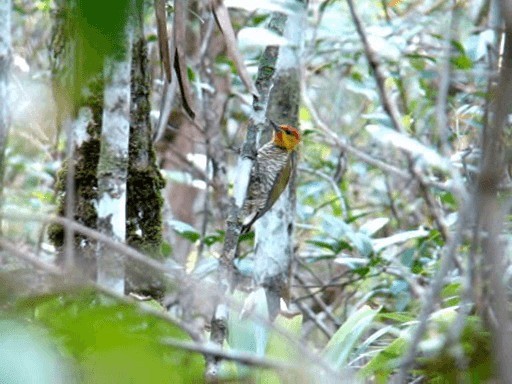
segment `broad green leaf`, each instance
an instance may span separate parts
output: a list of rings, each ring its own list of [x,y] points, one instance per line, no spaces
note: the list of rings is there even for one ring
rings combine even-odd
[[[191,340],[189,336],[182,330],[172,323],[148,312],[136,305],[120,302],[116,299],[91,290],[84,291],[71,291],[34,297],[21,301],[17,308],[21,315],[33,319],[46,329],[52,341],[64,356],[73,359],[80,373],[81,383],[90,384],[107,383],[113,384],[132,383],[180,383],[197,382],[202,380],[204,362],[200,355],[162,344],[163,339]]]
[[[400,357],[404,352],[408,342],[403,338],[397,338],[385,348],[380,351],[359,371],[359,375],[364,378],[375,377],[377,383],[387,383],[389,376],[394,369],[398,366]]]
[[[264,322],[264,318],[268,318],[268,308],[264,288],[260,288],[248,295],[241,291],[235,291],[233,295],[233,299],[243,304],[242,310],[238,310],[232,306],[229,311],[228,324],[228,344],[232,350],[238,350],[246,352],[250,352],[260,357],[264,357],[268,339],[268,331],[267,326]],[[248,375],[249,371],[247,367],[237,364],[238,373],[243,376]]]
[[[5,384],[63,384],[77,382],[70,379],[73,371],[71,361],[60,356],[57,350],[45,336],[43,330],[27,322],[14,319],[0,320],[0,383]]]
[[[182,237],[189,240],[193,242],[197,241],[200,237],[200,235],[198,231],[193,227],[189,224],[178,220],[169,220],[168,225]]]
[[[410,322],[416,319],[416,317],[410,313],[408,312],[393,312],[389,313],[381,312],[376,317],[380,320],[386,320],[386,319],[395,321],[399,323],[405,323]]]
[[[372,219],[365,223],[360,227],[360,231],[365,233],[369,236],[373,235],[374,234],[386,225],[391,220],[387,217],[381,217],[383,218]]]
[[[299,363],[301,359],[300,351],[294,343],[280,332],[273,330],[270,336],[267,347],[266,356],[274,359],[292,363]],[[279,384],[283,382],[299,382],[303,373],[295,370],[291,371],[278,372],[267,370],[260,373],[259,384]],[[290,338],[297,341],[300,339],[303,317],[300,315],[289,318],[279,315],[274,322],[277,328],[287,333]]]
[[[333,336],[324,349],[322,353],[323,358],[335,369],[338,370],[342,369],[346,363],[349,355],[358,340],[361,336],[368,328],[377,314],[379,310],[374,310],[367,306],[364,306],[349,317]]]

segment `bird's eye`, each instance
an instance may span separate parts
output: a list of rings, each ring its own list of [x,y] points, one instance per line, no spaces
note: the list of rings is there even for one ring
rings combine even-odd
[[[289,135],[292,133],[288,130],[283,131],[288,135]]]

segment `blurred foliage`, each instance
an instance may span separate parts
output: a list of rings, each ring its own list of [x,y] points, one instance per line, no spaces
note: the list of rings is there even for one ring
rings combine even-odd
[[[47,333],[60,355],[71,361],[71,365],[82,383],[184,383],[201,382],[204,362],[202,356],[164,345],[165,339],[190,340],[189,336],[177,326],[162,318],[147,312],[134,305],[121,302],[113,297],[90,290],[81,289],[30,297],[22,300],[17,304],[16,309],[19,324],[27,322],[38,326]]]

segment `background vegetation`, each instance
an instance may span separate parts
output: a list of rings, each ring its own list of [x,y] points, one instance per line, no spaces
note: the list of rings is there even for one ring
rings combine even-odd
[[[510,331],[512,158],[510,114],[512,95],[512,12],[507,0],[423,1],[326,0],[236,1],[126,1],[106,2],[1,0],[0,31],[10,17],[11,41],[0,33],[0,96],[0,105],[0,140],[1,163],[0,290],[0,383],[180,383],[213,382],[302,383],[319,382],[512,383],[512,342]],[[233,260],[240,228],[233,199],[243,182],[243,164],[256,146],[268,140],[265,118],[299,125],[302,135],[297,172],[273,214],[251,234],[241,236],[237,258]],[[124,61],[131,51],[130,140],[125,172],[127,179],[126,238],[118,239],[114,225],[103,228],[98,220],[100,146],[107,142],[100,132],[109,103],[103,99],[111,78],[103,75],[109,59]],[[96,276],[99,260],[125,260],[127,275],[106,271],[124,283],[121,291]],[[83,117],[90,142],[77,139]],[[271,260],[281,260],[276,272]]]

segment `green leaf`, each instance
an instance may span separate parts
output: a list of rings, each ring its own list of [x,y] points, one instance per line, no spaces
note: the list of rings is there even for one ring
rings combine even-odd
[[[381,383],[387,383],[389,376],[394,369],[398,366],[400,357],[404,352],[408,342],[403,338],[397,338],[390,344],[376,355],[359,371],[359,375],[364,378],[372,377],[373,376],[377,379],[376,382]]]
[[[268,330],[262,319],[268,317],[268,310],[265,292],[262,287],[248,295],[244,292],[236,290],[233,295],[233,299],[243,303],[243,309],[240,311],[231,306],[228,319],[228,342],[231,349],[254,353],[260,357],[264,356],[268,338]],[[249,373],[247,368],[237,363],[238,372],[244,375]]]
[[[306,240],[306,243],[309,244],[313,245],[318,248],[327,249],[333,252],[334,253],[336,253],[335,248],[336,250],[336,245],[333,240],[329,239],[326,240],[328,241],[316,240]]]
[[[300,350],[289,340],[290,336],[294,340],[300,340],[303,319],[302,315],[300,315],[289,318],[279,315],[275,321],[276,328],[286,333],[288,338],[284,336],[282,332],[273,331],[270,336],[266,352],[266,357],[292,363],[299,363],[301,360]],[[259,384],[279,384],[285,382],[301,382],[303,372],[297,372],[296,370],[275,372],[267,370],[260,373]]]
[[[323,358],[336,370],[343,368],[346,363],[350,353],[358,340],[370,325],[377,314],[379,310],[374,310],[367,306],[364,306],[349,317],[333,336],[324,349],[322,353]]]
[[[399,323],[405,323],[410,322],[416,319],[416,317],[407,312],[394,312],[388,313],[382,312],[377,315],[378,320],[386,320],[386,319],[395,321]]]
[[[190,224],[177,220],[169,220],[168,225],[177,233],[182,237],[193,242],[194,242],[200,239],[200,235],[198,231],[195,230]]]
[[[466,55],[461,55],[451,59],[451,63],[458,69],[463,70],[467,70],[473,68],[473,63],[471,59]]]
[[[114,298],[91,290],[83,291],[78,290],[35,297],[21,301],[17,307],[19,313],[25,317],[32,318],[46,329],[51,339],[64,356],[73,359],[80,372],[81,382],[94,384],[103,383],[174,383],[201,382],[204,362],[200,355],[164,345],[162,341],[166,339],[190,340],[189,336],[173,323],[152,314],[136,305],[120,302]]]
[[[165,257],[167,258],[168,257],[172,254],[172,247],[170,244],[170,243],[164,241],[164,242],[161,243],[161,254]]]

